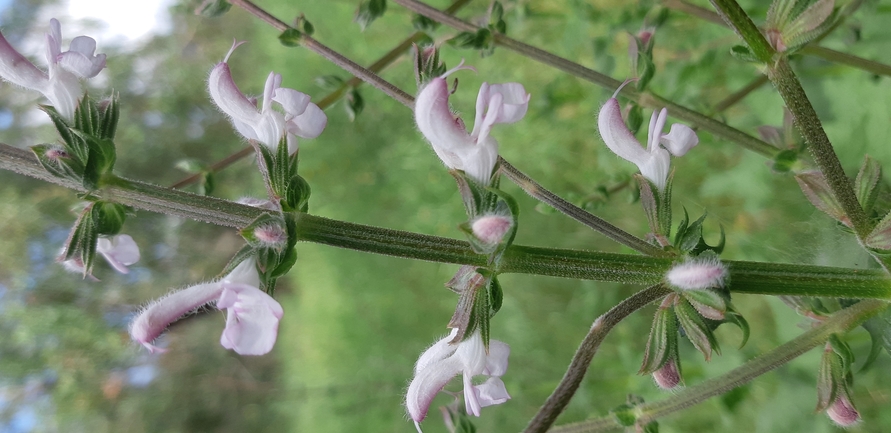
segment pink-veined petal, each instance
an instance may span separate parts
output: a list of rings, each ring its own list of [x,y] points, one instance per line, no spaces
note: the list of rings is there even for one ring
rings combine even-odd
[[[676,123],[671,126],[669,133],[661,136],[660,143],[665,146],[671,154],[677,157],[682,156],[698,144],[699,140],[695,132],[691,128],[686,125]]]
[[[500,404],[505,402],[511,398],[507,391],[503,381],[498,377],[493,376],[488,379],[482,384],[473,386],[473,392],[480,407],[485,407]]]
[[[37,67],[12,47],[4,36],[0,32],[0,77],[16,85],[24,87],[31,90],[42,92],[47,88],[49,80],[48,75]]]
[[[91,78],[96,76],[106,65],[106,55],[102,54],[94,55],[96,47],[96,41],[92,38],[85,36],[78,36],[73,39],[69,46],[69,51],[60,54],[56,59],[59,65],[81,78]]]
[[[497,161],[498,153],[498,143],[493,137],[487,137],[484,142],[474,146],[466,151],[460,154],[461,164],[465,173],[483,185],[488,186],[490,181],[492,172]]]
[[[208,90],[212,100],[219,108],[235,122],[246,124],[239,127],[236,123],[236,128],[246,137],[255,139],[243,133],[246,126],[255,127],[262,117],[256,106],[256,102],[251,102],[238,88],[232,78],[228,65],[225,61],[217,64],[211,71],[208,81]],[[227,59],[239,44],[235,42],[226,57]]]
[[[668,151],[658,146],[652,153],[647,153],[647,158],[642,162],[638,164],[641,174],[655,184],[660,191],[663,190],[666,184],[670,166],[670,155]]]
[[[462,371],[463,366],[459,359],[452,356],[435,362],[430,363],[416,373],[409,386],[406,396],[406,407],[411,418],[417,423],[421,422],[427,415],[431,403],[434,398],[452,378]]]
[[[419,130],[431,144],[434,150],[440,158],[450,169],[463,169],[458,154],[465,151],[473,144],[462,122],[458,121],[449,108],[448,103],[449,92],[448,85],[445,79],[438,77],[432,79],[420,92],[415,102],[415,117]]]
[[[272,100],[279,103],[284,110],[286,121],[301,114],[305,111],[310,102],[310,96],[306,94],[290,88],[277,88],[274,93]]]
[[[667,121],[667,108],[663,108],[658,113],[654,109],[649,125],[649,129],[647,151],[652,154],[656,148],[658,148],[664,126]]]
[[[213,282],[199,284],[174,292],[151,303],[130,323],[129,332],[132,339],[152,351],[155,347],[150,344],[172,323],[191,311],[206,304],[218,299],[222,290],[220,283]]]
[[[282,76],[271,71],[268,76],[264,86],[263,100],[261,109],[261,113],[265,113],[270,110],[274,95],[277,89],[279,89],[282,81]]]
[[[111,266],[119,272],[125,274],[129,272],[128,266],[137,262],[140,258],[140,252],[138,246],[130,235],[122,234],[111,238],[101,237],[98,239],[96,251],[102,254]]]
[[[245,284],[224,282],[220,285],[224,288],[217,304],[218,309],[227,309],[227,322],[220,341],[222,346],[242,355],[262,355],[268,353],[274,346],[277,336],[279,322],[283,314],[282,306],[267,294],[255,287]]]
[[[486,112],[478,122],[474,126],[474,131],[471,135],[476,141],[478,145],[485,142],[488,137],[492,127],[496,122],[498,115],[502,108],[503,95],[494,92],[489,98]]]
[[[637,165],[644,163],[649,159],[649,153],[642,148],[640,144],[627,127],[624,122],[621,115],[621,110],[618,101],[614,98],[610,98],[603,106],[600,111],[598,117],[598,128],[604,142],[610,150],[622,158]]]

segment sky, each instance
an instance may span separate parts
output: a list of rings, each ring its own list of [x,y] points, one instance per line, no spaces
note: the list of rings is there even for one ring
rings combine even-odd
[[[117,40],[121,38],[132,40],[140,39],[151,32],[164,32],[168,29],[170,24],[168,8],[172,2],[171,0],[146,0],[132,1],[110,0],[68,0],[68,12],[71,18],[78,19],[87,18],[102,21],[106,30],[96,35],[101,40]],[[0,7],[5,3],[12,0],[0,0]]]

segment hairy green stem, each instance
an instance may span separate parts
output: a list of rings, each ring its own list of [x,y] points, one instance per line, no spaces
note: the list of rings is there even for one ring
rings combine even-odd
[[[546,189],[499,156],[500,171],[532,197],[552,207],[573,219],[601,233],[615,241],[644,254],[660,257],[669,257],[671,254],[645,241],[578,207]]]
[[[685,409],[715,396],[723,394],[752,380],[794,359],[812,349],[821,345],[833,334],[847,332],[888,307],[888,303],[875,300],[865,300],[839,311],[819,325],[769,352],[764,354],[725,374],[687,388],[667,399],[657,402],[641,405],[635,409],[637,424],[643,426],[657,419]],[[556,433],[590,433],[617,430],[622,428],[615,417],[608,416],[557,427],[549,431]]]
[[[808,144],[808,148],[841,206],[850,220],[858,238],[863,239],[871,232],[872,226],[855,195],[852,183],[845,173],[813,107],[786,58],[776,52],[742,8],[733,0],[710,0],[721,16],[747,44],[757,58],[767,66],[768,76],[779,92],[793,116],[796,125]]]
[[[526,433],[543,433],[551,427],[558,416],[566,407],[577,390],[586,374],[587,370],[601,343],[612,329],[619,323],[631,314],[638,310],[670,293],[671,290],[660,283],[640,291],[621,302],[596,319],[589,331],[581,343],[561,381],[537,413],[530,421],[524,431]]]
[[[710,132],[716,136],[735,143],[745,148],[772,159],[777,151],[774,147],[761,140],[703,114],[675,103],[650,92],[639,93],[629,85],[622,89],[621,94],[629,99],[636,100],[640,105],[655,109],[666,107],[671,116]],[[556,68],[610,90],[615,90],[621,85],[620,81],[548,52],[513,39],[502,34],[494,33],[493,37],[496,44],[536,61]],[[412,11],[461,31],[477,32],[478,27],[416,0],[392,0]]]
[[[729,271],[730,289],[737,293],[780,295],[891,299],[891,279],[882,271],[839,268],[792,264],[763,263],[740,261],[724,261]],[[306,214],[298,214],[297,236],[300,240],[360,251],[436,262],[485,266],[487,257],[474,253],[467,242],[458,240],[339,221]],[[499,273],[519,273],[646,285],[659,284],[674,261],[668,258],[514,245],[505,252]],[[264,210],[211,197],[202,196],[109,175],[102,179],[102,187],[93,193],[101,198],[142,209],[242,229],[262,214]],[[54,183],[81,192],[86,192],[79,183],[55,177],[44,170],[31,152],[0,143],[0,168]]]

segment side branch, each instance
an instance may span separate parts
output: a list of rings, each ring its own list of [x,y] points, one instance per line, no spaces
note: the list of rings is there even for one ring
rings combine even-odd
[[[838,312],[817,327],[727,373],[686,389],[662,401],[642,405],[636,408],[637,418],[637,425],[645,425],[657,419],[682,410],[747,383],[760,376],[792,360],[825,342],[831,334],[847,332],[888,307],[888,303],[875,300],[865,300]],[[549,431],[556,433],[600,432],[618,430],[622,428],[614,417],[608,416],[557,427]]]
[[[636,311],[672,292],[660,284],[646,288],[624,300],[596,319],[574,356],[563,378],[556,388],[526,427],[523,433],[543,433],[549,429],[568,404],[580,385],[594,356],[600,345],[607,335],[617,324]]]

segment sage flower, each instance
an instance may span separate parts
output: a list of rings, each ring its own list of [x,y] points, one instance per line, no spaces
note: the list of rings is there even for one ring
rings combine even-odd
[[[0,32],[0,77],[14,84],[43,94],[62,117],[72,121],[79,100],[84,94],[80,81],[81,78],[93,78],[106,66],[106,54],[95,55],[96,41],[88,36],[77,36],[71,41],[68,51],[61,51],[61,27],[58,20],[50,19],[50,32],[46,34],[46,57],[48,72],[41,70],[11,46],[4,36]]]
[[[457,334],[458,330],[454,328],[449,335],[438,341],[420,356],[415,366],[415,375],[408,389],[406,397],[406,407],[419,432],[421,428],[419,424],[426,416],[433,399],[453,377],[462,374],[463,378],[465,405],[467,414],[479,416],[482,407],[504,403],[510,398],[500,377],[506,372],[510,347],[505,343],[495,340],[489,341],[488,354],[479,330],[475,331],[471,336],[456,344],[450,343]],[[487,381],[474,386],[473,377],[480,375],[488,376]]]
[[[667,112],[666,108],[652,114],[649,126],[649,131],[647,147],[643,148],[623,121],[619,104],[616,98],[618,91],[601,108],[598,118],[598,128],[604,142],[610,150],[620,157],[637,165],[642,175],[655,184],[660,191],[666,186],[670,163],[670,155],[681,156],[698,144],[698,138],[691,128],[682,124],[673,124],[668,134],[662,134],[667,118]]]
[[[256,269],[255,259],[251,258],[242,262],[220,281],[197,284],[182,290],[174,292],[150,304],[132,322],[129,330],[132,339],[146,347],[150,352],[165,351],[151,344],[170,324],[202,306],[215,303],[217,308],[228,310],[226,326],[221,337],[221,345],[243,355],[262,355],[269,352],[276,342],[279,321],[284,313],[280,304],[264,292],[259,289],[259,274]]]
[[[282,76],[273,72],[269,73],[265,84],[262,103],[258,110],[256,98],[249,98],[242,93],[233,81],[228,61],[234,50],[244,42],[234,42],[224,60],[213,68],[208,79],[208,89],[212,100],[229,118],[236,130],[247,139],[255,140],[273,149],[277,147],[282,138],[286,137],[289,150],[292,154],[298,149],[297,137],[314,138],[321,134],[327,123],[327,117],[317,105],[310,102],[310,96],[293,89],[281,87]],[[284,114],[272,108],[273,101],[282,108]]]
[[[446,79],[451,73],[461,69],[469,69],[462,64],[431,80],[421,89],[415,102],[415,117],[419,130],[431,144],[436,153],[445,165],[451,169],[461,170],[481,184],[488,185],[498,156],[498,142],[489,135],[492,127],[496,124],[517,122],[525,116],[530,96],[520,83],[493,84],[483,83],[478,94],[476,105],[476,111],[473,130],[468,134],[462,119],[456,116],[449,107],[448,100],[450,93]]]

